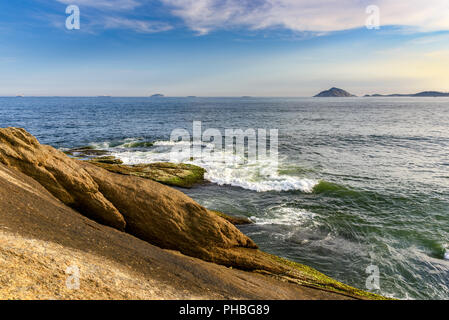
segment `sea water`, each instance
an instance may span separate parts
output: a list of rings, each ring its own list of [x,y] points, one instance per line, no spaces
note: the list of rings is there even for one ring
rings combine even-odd
[[[240,229],[255,240],[262,250],[311,266],[332,277],[353,286],[365,289],[368,266],[378,266],[380,290],[374,292],[398,298],[419,299],[449,299],[449,98],[166,98],[0,98],[0,127],[13,126],[25,128],[42,142],[62,149],[88,145],[108,151],[128,164],[169,161],[173,142],[169,140],[172,129],[181,128],[191,130],[193,121],[201,121],[203,128],[279,129],[279,165],[268,160],[250,164],[231,165],[219,161],[202,164],[207,170],[206,178],[211,182],[183,191],[208,208],[251,218],[255,223]],[[195,164],[196,159],[179,159]],[[227,157],[237,156],[231,153]]]

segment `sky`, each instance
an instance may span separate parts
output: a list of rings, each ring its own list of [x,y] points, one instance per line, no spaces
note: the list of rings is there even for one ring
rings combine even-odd
[[[342,88],[358,95],[378,93],[413,93],[426,90],[449,91],[449,0],[178,0],[0,0],[0,96],[14,96],[18,94],[29,96],[147,96],[158,92],[170,96],[260,96],[291,97],[310,96],[334,86]],[[76,4],[80,11],[80,28],[69,30],[66,26],[66,7]]]

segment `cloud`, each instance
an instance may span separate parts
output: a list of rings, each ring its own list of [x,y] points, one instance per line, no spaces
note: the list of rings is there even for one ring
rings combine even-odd
[[[301,32],[324,33],[364,27],[370,14],[366,12],[368,6],[378,6],[380,10],[380,20],[381,26],[404,26],[413,33],[423,31],[449,30],[449,0],[310,0],[55,0],[64,4],[75,4],[81,7],[88,7],[123,18],[122,26],[133,26],[138,30],[152,30],[151,21],[147,25],[142,17],[132,23],[126,20],[129,13],[140,15],[150,14],[154,8],[158,8],[159,13],[164,12],[181,19],[187,27],[199,34],[206,34],[215,30],[242,28],[252,30],[260,30],[278,28]]]
[[[88,32],[95,32],[95,30],[103,29],[126,29],[141,33],[154,33],[167,31],[172,29],[172,26],[167,23],[151,19],[132,16],[129,15],[134,13],[134,9],[143,5],[145,1],[129,0],[55,0],[58,2],[69,5],[76,5],[80,6],[84,23],[82,29]],[[89,8],[94,10],[84,10],[84,8]],[[57,26],[63,27],[63,25],[61,24]]]
[[[380,21],[382,26],[391,25],[416,27],[421,31],[449,30],[449,0],[317,0],[313,1],[307,0],[159,0],[170,8],[172,14],[182,19],[188,27],[200,34],[204,34],[217,29],[226,29],[240,27],[256,30],[271,28],[283,28],[295,31],[325,32],[346,30],[365,26],[368,15],[365,11],[369,5],[377,5],[380,9]]]
[[[163,22],[151,21],[147,21],[134,19],[130,19],[118,17],[107,17],[101,22],[105,29],[119,29],[121,28],[133,30],[137,32],[144,33],[154,33],[166,31],[173,29],[169,24]]]
[[[68,5],[76,5],[86,7],[90,7],[99,9],[114,10],[118,11],[123,10],[131,10],[141,5],[140,1],[132,0],[55,0],[61,3]]]

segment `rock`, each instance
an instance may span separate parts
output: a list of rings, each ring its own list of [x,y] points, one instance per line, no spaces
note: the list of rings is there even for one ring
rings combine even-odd
[[[228,221],[234,225],[246,225],[254,223],[249,219],[245,217],[237,217],[228,215],[223,213],[219,211],[212,210],[208,210],[212,213]]]
[[[97,150],[90,146],[87,146],[83,147],[72,149],[63,152],[68,155],[79,158],[88,158],[95,157],[104,156],[108,155],[108,151],[102,150]]]
[[[231,223],[210,212],[179,191],[170,188],[156,182],[131,175],[115,174],[90,163],[71,159],[63,153],[49,146],[39,144],[38,140],[21,128],[0,129],[0,163],[17,170],[34,179],[65,204],[77,210],[84,215],[97,221],[115,228],[126,231],[144,240],[163,248],[177,250],[185,254],[213,261],[224,249],[239,248],[257,248],[253,241],[243,234]]]
[[[126,231],[144,240],[163,248],[177,250],[185,254],[202,258],[209,261],[213,261],[216,254],[216,248],[227,249],[240,247],[245,248],[257,248],[253,241],[243,234],[229,222],[208,211],[183,193],[150,180],[131,176],[115,174],[89,163],[83,162],[82,166],[97,183],[102,194],[119,210],[126,220]]]
[[[7,128],[5,129],[0,129],[0,163],[13,168],[31,177],[37,181],[58,199],[67,205],[74,208],[86,216],[105,224],[121,230],[125,229],[125,220],[118,210],[99,192],[98,186],[85,170],[75,161],[69,158],[63,153],[49,146],[40,145],[36,138],[35,138],[23,129],[15,128]]]
[[[81,215],[58,200],[35,180],[16,170],[0,164],[0,270],[0,299],[41,299],[45,300],[64,299],[109,299],[170,299],[214,299],[218,300],[241,299],[350,299],[347,296],[302,286],[259,274],[228,268],[156,247],[131,235],[97,223]],[[66,285],[67,276],[66,268],[74,265],[80,269],[80,287],[76,290],[70,290]]]
[[[97,163],[103,164],[107,164],[118,165],[123,164],[123,161],[113,156],[104,156],[102,157],[91,158],[93,159],[89,160],[88,161],[94,164]]]
[[[197,166],[189,164],[157,163],[133,165],[124,165],[109,163],[102,161],[98,161],[98,157],[91,162],[91,163],[108,171],[125,175],[129,175],[136,176],[153,180],[167,185],[180,187],[189,188],[196,184],[204,182],[204,178],[205,170]]]
[[[276,257],[258,250],[256,244],[228,221],[203,207],[181,192],[151,180],[135,176],[112,173],[91,163],[72,159],[52,147],[39,144],[37,140],[23,129],[9,128],[0,130],[0,184],[0,233],[5,228],[47,241],[55,241],[67,247],[76,248],[85,252],[92,250],[101,255],[108,255],[133,270],[137,270],[153,277],[165,272],[168,267],[173,271],[165,280],[188,275],[195,271],[198,279],[190,281],[190,286],[199,281],[209,281],[209,288],[221,278],[215,275],[229,269],[212,268],[210,274],[194,258],[246,271],[252,271],[253,279],[259,278],[253,286],[264,288],[267,278],[276,279],[305,287],[335,292],[315,296],[336,297],[335,293],[342,293],[351,297],[376,299],[381,297],[345,285],[326,276],[311,268]],[[26,265],[26,261],[41,264],[48,260],[43,255],[41,260],[27,260],[20,262]],[[228,285],[234,284],[243,274],[232,273],[233,280]],[[85,217],[113,227],[119,230],[101,226]],[[151,244],[174,252],[157,251]],[[84,265],[88,265],[90,258],[84,257]],[[0,293],[4,285],[0,275]],[[271,283],[279,288],[280,281]],[[78,216],[73,208],[86,217]],[[176,285],[185,284],[181,278]],[[0,246],[0,258],[4,255]],[[7,258],[12,255],[6,251]],[[184,258],[176,260],[177,255]],[[118,230],[126,231],[129,236]],[[43,273],[38,271],[37,278]],[[268,291],[266,297],[272,297]],[[144,241],[139,241],[131,235]]]
[[[314,96],[317,97],[355,97],[355,95],[353,95],[346,91],[338,88],[332,87],[334,88],[328,89],[330,90],[323,91],[316,95]]]

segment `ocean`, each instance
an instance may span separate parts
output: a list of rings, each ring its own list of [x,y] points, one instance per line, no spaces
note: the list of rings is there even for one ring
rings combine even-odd
[[[373,292],[401,299],[449,299],[449,98],[143,98],[94,98],[27,97],[23,98],[0,98],[0,127],[23,127],[44,143],[63,150],[87,145],[108,151],[128,164],[169,161],[172,144],[170,137],[172,130],[180,128],[191,131],[193,121],[201,121],[203,129],[216,128],[223,131],[230,128],[278,129],[279,161],[277,168],[268,161],[231,165],[219,162],[206,164],[208,183],[183,191],[207,208],[251,218],[255,224],[239,227],[265,251],[308,265],[346,284],[365,289],[373,268],[378,271],[379,288],[369,288]],[[179,160],[197,164],[195,158]]]

